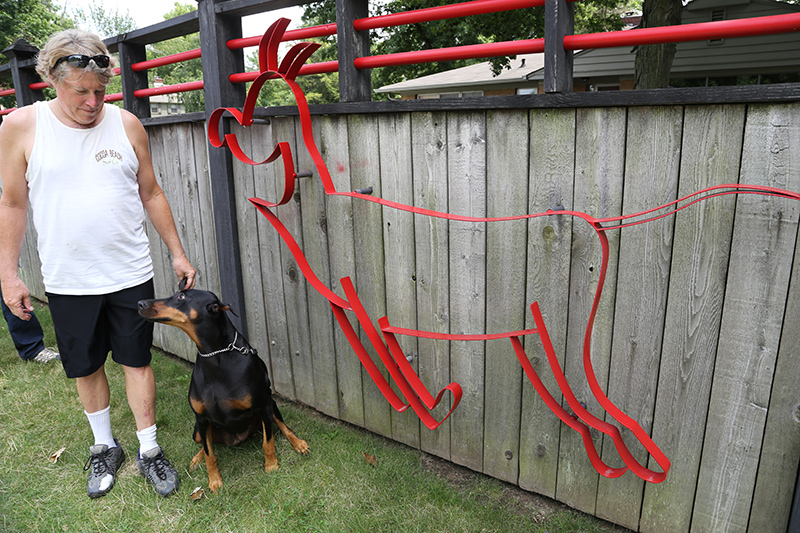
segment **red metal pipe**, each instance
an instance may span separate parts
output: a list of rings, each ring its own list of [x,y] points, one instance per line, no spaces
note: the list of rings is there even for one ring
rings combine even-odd
[[[365,69],[399,65],[465,59],[494,57],[520,54],[525,53],[540,53],[544,51],[544,39],[532,39],[528,40],[511,41],[446,48],[408,52],[356,58],[354,64],[357,69]]]
[[[18,108],[10,108],[8,109],[0,110],[0,116],[6,115],[9,114],[17,109]]]
[[[338,61],[328,61],[308,64],[301,67],[298,75],[307,75],[323,73],[338,72]],[[261,74],[260,72],[253,71],[249,72],[231,74],[228,80],[232,83],[245,83],[253,81]]]
[[[417,10],[366,18],[356,19],[353,24],[354,29],[359,31],[390,27],[394,26],[447,19],[533,7],[539,7],[544,6],[546,0],[474,0],[468,2],[425,8]]]
[[[0,90],[0,97],[7,96],[9,96],[15,94],[15,89],[11,88],[13,89]]]
[[[183,92],[187,92],[197,90],[202,90],[204,86],[202,79],[201,81],[190,82],[153,88],[141,89],[134,91],[134,97],[141,98],[164,94],[171,94]]]
[[[281,41],[290,41],[325,36],[335,35],[337,32],[337,27],[336,23],[327,24],[302,28],[286,31]],[[227,42],[227,45],[230,50],[234,50],[249,47],[258,46],[262,36],[255,36],[246,38],[232,39]]]
[[[177,63],[201,57],[201,48],[161,57],[132,64],[130,69],[136,72],[158,67]]]
[[[122,101],[123,99],[123,93],[112,93],[114,94],[109,94],[104,97],[104,101],[107,102],[111,102]]]
[[[759,35],[796,32],[800,30],[800,13],[752,18],[699,23],[676,26],[671,26],[579,35],[565,36],[564,45],[565,50],[575,50],[676,42],[743,37]]]

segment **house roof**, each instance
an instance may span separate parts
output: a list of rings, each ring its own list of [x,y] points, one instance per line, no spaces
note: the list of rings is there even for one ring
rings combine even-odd
[[[530,74],[544,67],[544,53],[521,54],[511,61],[511,69],[505,69],[497,76],[493,75],[490,61],[446,71],[389,85],[376,89],[378,93],[404,92],[433,90],[445,88],[450,90],[477,85],[486,86],[500,85],[512,83],[525,82]]]

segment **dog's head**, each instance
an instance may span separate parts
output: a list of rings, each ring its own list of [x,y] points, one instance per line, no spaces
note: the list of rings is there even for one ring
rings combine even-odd
[[[191,289],[181,290],[168,298],[143,300],[138,302],[138,312],[144,318],[152,322],[158,322],[177,327],[183,330],[201,350],[207,349],[209,345],[215,342],[217,337],[228,335],[228,329],[233,326],[224,311],[232,311],[229,305],[222,302],[214,293],[205,290]]]

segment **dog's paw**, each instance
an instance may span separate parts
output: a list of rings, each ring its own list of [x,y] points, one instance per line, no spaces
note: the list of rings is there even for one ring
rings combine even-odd
[[[209,480],[209,489],[212,493],[216,494],[221,488],[223,484],[222,480],[220,476],[216,476],[212,477],[210,475]]]
[[[292,445],[295,451],[303,455],[307,455],[310,451],[310,447],[306,441],[298,438],[292,441]]]
[[[190,471],[194,471],[198,466],[204,459],[204,453],[202,449],[201,449],[199,453],[194,456],[190,463]]]
[[[279,470],[280,467],[277,461],[273,462],[275,463],[269,463],[265,462],[265,473],[275,472],[275,471]]]

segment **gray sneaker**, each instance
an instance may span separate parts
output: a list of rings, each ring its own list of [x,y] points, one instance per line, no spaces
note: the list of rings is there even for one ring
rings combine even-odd
[[[61,360],[59,353],[50,348],[45,348],[30,360],[32,360],[41,363],[48,363],[54,360]]]
[[[165,497],[174,492],[179,488],[180,481],[178,474],[165,457],[161,448],[157,447],[140,455],[137,459],[137,464],[141,473],[148,479],[155,489],[158,494]]]
[[[84,465],[84,471],[91,470],[88,481],[87,488],[87,493],[90,498],[97,498],[105,495],[112,489],[115,483],[117,471],[125,459],[125,455],[124,451],[115,438],[116,447],[111,448],[103,444],[90,446],[90,451],[91,455]]]

